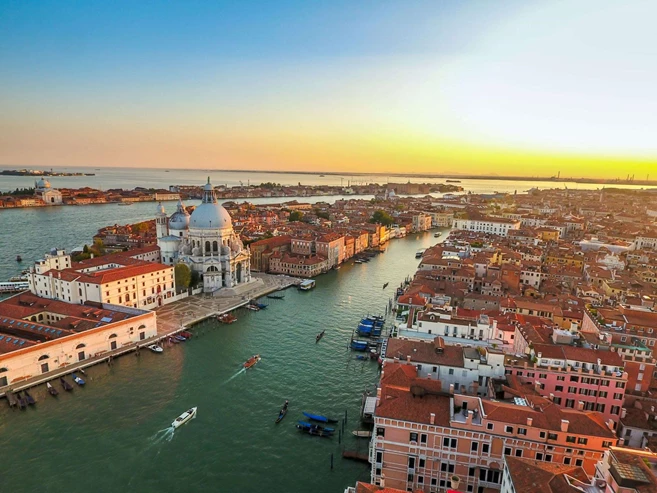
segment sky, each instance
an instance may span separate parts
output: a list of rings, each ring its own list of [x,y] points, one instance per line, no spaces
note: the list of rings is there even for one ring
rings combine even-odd
[[[453,174],[586,177],[657,179],[657,29],[657,2],[636,0],[460,1],[441,0],[315,1],[91,1],[80,2],[0,0],[0,165],[22,167],[135,167]]]

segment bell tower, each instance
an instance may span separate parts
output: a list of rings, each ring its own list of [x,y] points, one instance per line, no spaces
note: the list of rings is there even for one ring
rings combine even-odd
[[[160,201],[158,205],[156,217],[156,234],[158,239],[168,235],[168,219],[163,206]]]

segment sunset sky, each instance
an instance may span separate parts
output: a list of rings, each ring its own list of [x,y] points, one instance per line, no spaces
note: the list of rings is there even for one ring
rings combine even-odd
[[[291,1],[69,2],[42,0],[35,2],[0,0],[0,164],[20,167],[57,166],[251,169],[516,175],[577,177],[581,176],[657,178],[657,2],[632,0],[506,1]]]

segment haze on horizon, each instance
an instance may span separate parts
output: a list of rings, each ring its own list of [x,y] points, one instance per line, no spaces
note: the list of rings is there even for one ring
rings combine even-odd
[[[305,2],[301,1],[255,2],[192,1],[159,3],[43,0],[39,2],[0,2],[0,108],[0,164],[21,167],[55,167],[59,166],[254,169],[380,173],[470,174],[585,177],[657,179],[657,64],[656,2],[646,1],[475,1]]]

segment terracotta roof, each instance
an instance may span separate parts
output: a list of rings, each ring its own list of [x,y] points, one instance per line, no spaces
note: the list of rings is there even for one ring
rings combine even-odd
[[[405,362],[409,355],[412,363],[427,363],[435,365],[459,367],[463,367],[463,347],[447,345],[442,348],[442,353],[436,351],[436,340],[431,342],[414,340],[406,340],[395,338],[389,338],[386,353],[386,357],[390,359],[397,358]]]
[[[590,480],[582,467],[578,466],[566,465],[554,462],[547,462],[509,456],[505,456],[505,461],[511,477],[515,491],[520,492],[545,493],[581,493],[581,490],[569,485],[564,476],[566,475],[587,484],[590,484]]]

